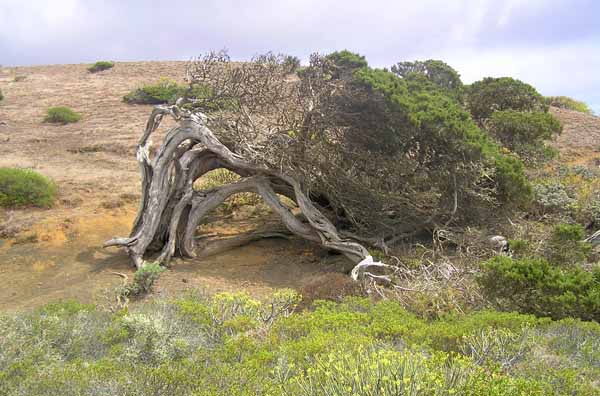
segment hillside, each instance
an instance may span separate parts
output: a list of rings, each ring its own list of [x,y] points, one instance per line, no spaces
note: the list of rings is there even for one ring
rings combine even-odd
[[[556,140],[555,145],[560,151],[562,160],[584,163],[594,164],[594,160],[600,159],[600,117],[566,109],[552,107],[551,111],[563,124],[563,132]],[[600,165],[596,162],[595,165]]]
[[[136,142],[144,126],[151,107],[124,104],[121,97],[135,88],[163,77],[181,80],[185,69],[185,62],[133,62],[116,64],[113,69],[93,74],[88,72],[85,65],[67,65],[3,68],[0,73],[0,87],[5,97],[0,106],[0,166],[32,168],[54,179],[59,184],[59,203],[50,210],[31,209],[0,212],[0,274],[5,281],[0,293],[0,309],[36,306],[57,298],[74,297],[87,301],[120,284],[121,280],[114,272],[132,274],[128,258],[122,251],[101,249],[101,243],[114,236],[127,234],[134,216],[139,195],[139,177],[134,154]],[[323,273],[322,252],[310,244],[297,240],[287,241],[265,240],[210,258],[178,262],[161,280],[158,290],[175,292],[193,285],[215,291],[244,289],[256,294],[268,293],[279,287],[300,288]],[[554,144],[561,151],[563,162],[597,164],[600,141],[600,118],[554,107],[551,111],[564,123],[564,131]],[[47,108],[58,105],[69,106],[83,115],[82,122],[58,126],[42,122]],[[257,226],[243,211],[206,232],[229,235]],[[163,130],[172,125],[166,120]]]
[[[100,248],[103,243],[114,236],[127,234],[135,215],[139,198],[139,176],[135,153],[135,146],[151,110],[151,106],[125,104],[122,100],[123,95],[145,83],[151,83],[163,77],[181,80],[185,70],[185,62],[134,62],[117,64],[113,69],[93,74],[87,71],[87,65],[68,65],[4,68],[0,71],[0,87],[5,97],[0,106],[0,167],[24,167],[31,168],[54,179],[59,187],[58,205],[51,209],[0,210],[0,277],[5,280],[0,292],[0,309],[32,307],[60,298],[74,297],[89,301],[121,283],[121,279],[114,272],[133,274],[128,257],[121,250]],[[161,280],[162,289],[173,292],[192,286],[203,287],[213,291],[247,289],[258,295],[282,287],[299,287],[322,271],[314,247],[301,241],[266,240],[216,256],[180,263]],[[80,122],[67,125],[55,125],[42,122],[48,107],[65,105],[84,115]],[[206,233],[230,235],[256,226],[242,212]],[[166,119],[162,131],[172,124]]]

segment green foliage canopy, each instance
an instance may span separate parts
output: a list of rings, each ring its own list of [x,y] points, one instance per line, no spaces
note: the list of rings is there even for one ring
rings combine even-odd
[[[392,66],[391,71],[395,74],[405,79],[416,78],[419,76],[424,76],[430,81],[439,87],[447,91],[452,96],[460,100],[463,92],[463,84],[457,71],[441,60],[425,60],[427,61],[400,62]]]
[[[508,77],[495,78],[487,77],[468,86],[466,93],[466,104],[468,109],[475,120],[480,122],[491,117],[492,113],[496,111],[512,110],[519,111],[526,111],[530,112],[539,111],[545,112],[547,109],[543,96],[539,94],[535,88],[519,80]]]
[[[324,158],[314,158],[309,162],[320,165],[313,179],[327,178],[325,185],[317,184],[316,189],[323,189],[331,200],[353,219],[373,219],[372,223],[386,223],[390,226],[397,221],[395,217],[403,218],[409,229],[416,224],[423,226],[424,218],[430,216],[438,221],[447,221],[456,193],[459,209],[458,219],[484,195],[501,204],[519,204],[529,199],[530,187],[524,175],[522,163],[516,158],[504,155],[497,144],[478,128],[469,115],[448,91],[425,78],[401,78],[390,71],[370,68],[361,56],[344,53],[336,53],[326,58],[334,63],[322,73],[331,76],[332,85],[340,80],[346,85],[324,104],[325,127],[343,127],[343,131],[330,139],[326,137],[326,129],[321,125],[312,126],[313,138],[308,145],[325,144],[330,156],[324,159],[330,162],[334,158],[338,166],[322,163]],[[317,67],[306,69],[301,78],[314,81]],[[495,176],[491,186],[484,176],[485,169],[492,169]],[[340,174],[340,169],[351,169],[352,181]],[[414,207],[416,202],[427,208],[427,216]],[[389,218],[381,218],[373,213],[391,213]],[[328,144],[333,138],[336,144]]]

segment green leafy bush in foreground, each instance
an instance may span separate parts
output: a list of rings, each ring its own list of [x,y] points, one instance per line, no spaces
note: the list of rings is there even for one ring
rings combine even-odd
[[[4,99],[4,97],[2,92],[0,89],[0,101]]]
[[[499,256],[491,259],[484,264],[484,272],[478,280],[490,298],[500,307],[504,309],[534,314],[538,316],[548,316],[556,319],[570,317],[600,321],[600,267],[596,267],[593,271],[587,271],[577,267],[564,268],[552,265],[542,258],[525,258],[517,260],[507,257]]]
[[[125,299],[142,295],[150,292],[154,284],[159,278],[161,273],[165,271],[165,268],[156,263],[149,263],[136,271],[132,282],[123,286],[118,292],[120,297]]]
[[[545,100],[548,105],[566,109],[572,110],[589,114],[592,114],[592,112],[588,105],[584,102],[575,100],[575,99],[565,96],[553,96],[549,97],[546,97]]]
[[[49,207],[53,204],[56,193],[56,185],[48,178],[31,170],[11,168],[0,168],[0,207],[16,207],[29,205],[43,207]]]
[[[365,299],[348,299],[341,303],[319,302],[313,311],[292,313],[297,298],[292,291],[283,291],[262,303],[243,294],[224,293],[209,297],[195,293],[176,299],[141,303],[115,313],[75,302],[55,303],[32,312],[0,315],[0,395],[298,395],[302,396],[333,395],[441,395],[488,396],[511,395],[596,395],[599,391],[597,379],[600,374],[600,325],[572,320],[554,322],[525,315],[487,311],[426,322],[417,318],[389,300],[375,303]]]
[[[97,61],[87,69],[89,72],[94,73],[110,69],[110,68],[114,67],[114,62],[110,61]]]
[[[44,121],[51,123],[57,123],[64,124],[78,122],[81,118],[81,114],[77,113],[68,107],[62,106],[52,107],[47,110],[47,114]]]

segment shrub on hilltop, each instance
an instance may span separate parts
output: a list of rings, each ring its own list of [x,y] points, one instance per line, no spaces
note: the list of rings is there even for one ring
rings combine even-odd
[[[114,62],[110,61],[97,61],[87,69],[89,72],[94,73],[110,69],[114,67]]]
[[[572,98],[565,96],[551,96],[545,98],[546,103],[550,106],[576,111],[588,114],[592,114],[592,111],[586,103],[581,101],[578,101]]]

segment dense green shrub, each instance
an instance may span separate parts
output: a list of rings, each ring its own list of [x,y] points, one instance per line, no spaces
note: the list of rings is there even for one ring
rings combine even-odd
[[[500,309],[511,310],[556,318],[576,317],[587,320],[600,320],[600,268],[595,268],[591,273],[577,267],[567,269],[551,265],[546,260],[537,258],[525,258],[517,260],[506,257],[496,257],[483,264],[483,273],[479,278],[479,282],[488,296]]]
[[[576,111],[589,114],[592,114],[592,112],[588,105],[584,102],[575,100],[575,99],[565,96],[551,96],[545,98],[546,103],[550,106],[552,106]]]
[[[0,101],[4,99],[4,96],[1,90],[0,91]]]
[[[89,72],[94,73],[110,69],[110,68],[114,67],[114,62],[110,61],[97,61],[87,69]]]
[[[466,91],[466,105],[472,116],[476,121],[481,122],[489,118],[496,111],[512,110],[528,112],[537,111],[546,111],[547,107],[542,96],[538,93],[536,89],[530,85],[515,79],[509,77],[495,78],[487,77],[470,85]]]
[[[495,199],[504,204],[521,203],[530,199],[530,186],[524,175],[523,165],[519,159],[503,154],[498,146],[470,120],[468,113],[445,91],[426,79],[403,79],[388,71],[363,67],[353,72],[354,85],[358,91],[354,97],[346,99],[348,109],[353,109],[347,121],[349,126],[345,133],[345,144],[368,151],[371,155],[381,156],[377,171],[390,175],[381,182],[386,185],[414,185],[414,191],[423,191],[423,186],[430,186],[438,192],[432,195],[428,191],[413,199],[423,203],[435,196],[443,199],[452,199],[456,188],[461,190],[459,206],[464,212],[469,205],[473,205],[481,195],[472,189],[484,186],[477,179],[482,173],[472,167],[485,166],[495,169],[494,182]],[[368,201],[370,215],[353,213],[358,218],[372,218],[373,205],[380,197]],[[370,190],[379,192],[383,196],[388,196],[390,192],[376,185],[372,185]],[[431,207],[443,208],[453,206],[448,202],[431,202]],[[417,213],[411,208],[404,218],[408,220]],[[379,95],[382,99],[361,99],[373,94]],[[397,169],[411,169],[410,176]],[[339,186],[341,192],[348,188],[348,182],[345,187]],[[400,209],[393,209],[398,213],[405,213]],[[368,180],[366,175],[360,179]],[[391,161],[386,166],[385,160]]]
[[[47,114],[44,121],[51,123],[57,123],[64,124],[78,122],[81,118],[81,114],[77,113],[68,107],[62,106],[52,107],[47,110]]]
[[[0,206],[7,207],[15,207],[31,205],[41,207],[49,207],[53,204],[56,194],[56,185],[48,178],[31,170],[11,168],[0,168]]]
[[[514,110],[494,111],[486,126],[492,135],[504,146],[520,155],[524,159],[543,159],[549,152],[546,148],[544,141],[550,139],[555,135],[561,133],[562,126],[559,120],[549,113],[539,112],[523,112]]]
[[[213,297],[195,293],[172,301],[161,300],[138,304],[114,313],[70,301],[51,305],[28,313],[0,314],[0,394],[7,395],[206,395],[399,395],[461,395],[465,396],[516,395],[593,396],[598,390],[600,325],[570,320],[551,322],[526,315],[488,311],[467,315],[457,315],[429,322],[418,319],[391,301],[373,302],[366,299],[348,299],[341,303],[323,302],[312,311],[291,314],[291,305],[281,305],[278,301],[298,301],[287,294],[262,302],[237,294],[223,294]],[[264,320],[272,312],[281,312],[272,321]]]
[[[562,265],[569,265],[573,266],[585,262],[592,248],[591,244],[582,241],[586,236],[584,228],[578,224],[557,224],[554,228],[551,236],[547,243],[547,252],[546,256],[551,263]]]

